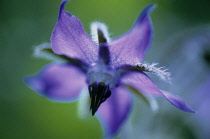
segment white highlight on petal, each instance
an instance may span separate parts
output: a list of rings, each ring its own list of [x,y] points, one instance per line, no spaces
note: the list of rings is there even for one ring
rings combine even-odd
[[[107,40],[108,43],[110,40],[110,35],[109,35],[107,26],[103,23],[96,21],[94,22],[92,22],[91,25],[91,33],[92,39],[95,43],[99,44],[98,35],[98,30],[101,30],[103,32],[104,38],[108,39]]]
[[[34,47],[34,51],[33,56],[37,58],[42,58],[55,61],[58,62],[66,62],[66,60],[60,57],[52,52],[51,52],[52,50],[51,45],[50,43],[43,43],[39,45]],[[51,51],[49,51],[50,49]]]
[[[171,83],[170,72],[167,72],[167,69],[162,69],[165,67],[161,67],[159,68],[155,66],[159,64],[157,63],[155,63],[149,64],[145,62],[141,62],[137,64],[136,65],[137,69],[138,67],[144,69],[146,71],[147,71],[151,72],[159,77],[164,80],[169,82],[170,83]]]
[[[34,51],[33,55],[36,57],[42,56],[46,56],[47,55],[43,55],[42,50],[45,49],[49,49],[47,48],[51,49],[51,44],[49,43],[43,43],[39,45],[34,47]]]
[[[86,86],[85,88],[83,88],[80,94],[78,104],[78,116],[82,119],[86,119],[90,117],[91,117],[90,109],[90,105],[91,101],[89,94],[88,89]]]
[[[147,96],[148,101],[149,99],[150,105],[150,106],[153,112],[157,112],[159,108],[158,105],[157,101],[156,100],[153,96]]]

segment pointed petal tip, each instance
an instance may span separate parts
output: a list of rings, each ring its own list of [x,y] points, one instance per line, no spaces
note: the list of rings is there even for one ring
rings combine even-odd
[[[190,107],[187,103],[185,103],[183,99],[179,97],[168,93],[169,92],[163,91],[161,89],[161,91],[166,99],[173,105],[183,111],[193,113],[198,113]]]
[[[71,0],[64,0],[61,2],[61,6],[65,6],[65,4],[69,1]]]
[[[191,110],[189,111],[185,111],[188,112],[192,113],[197,114],[197,111],[196,111],[191,108]]]
[[[26,76],[22,78],[23,83],[29,87],[30,89],[30,77],[28,76]]]
[[[62,13],[64,12],[70,16],[71,16],[71,13],[68,12],[64,10],[64,8],[67,2],[71,0],[63,0],[60,5],[59,12],[58,20],[59,19],[60,19]]]
[[[150,4],[147,6],[146,7],[144,10],[145,11],[149,13],[150,13],[154,10],[156,9],[157,5],[158,4],[153,3],[151,4]]]
[[[141,13],[138,20],[141,21],[145,19],[153,10],[157,7],[156,4],[151,4],[147,6],[146,6],[142,12]]]
[[[197,114],[197,111],[194,110],[189,105],[187,109],[181,109],[180,107],[179,109],[181,109],[182,111],[184,111],[184,112],[190,112],[191,113]],[[178,108],[178,107],[177,108]]]
[[[142,16],[144,14],[149,14],[154,10],[156,10],[154,9],[158,6],[157,5],[153,3],[154,4],[148,4],[150,5],[146,6],[142,12]]]
[[[69,0],[63,0],[60,5],[60,8],[61,10],[64,9],[65,5]]]
[[[42,91],[43,89],[43,84],[37,79],[39,78],[38,75],[34,75],[30,76],[27,76],[23,78],[23,82],[31,89],[38,93],[39,95],[43,95]]]

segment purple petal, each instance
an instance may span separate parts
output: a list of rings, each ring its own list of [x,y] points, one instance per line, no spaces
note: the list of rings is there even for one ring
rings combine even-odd
[[[113,67],[118,67],[121,65],[126,64],[133,65],[143,60],[144,57],[146,52],[150,46],[151,42],[152,34],[152,25],[150,19],[149,14],[154,7],[154,5],[148,5],[144,10],[137,20],[135,24],[131,30],[122,36],[119,37],[115,39],[109,44],[110,46],[110,50],[112,63],[111,63]]]
[[[60,6],[59,17],[55,28],[52,34],[51,39],[52,48],[53,50],[56,54],[65,55],[72,58],[79,59],[87,63],[87,64],[91,64],[97,60],[98,52],[98,46],[92,41],[90,36],[86,33],[79,19],[73,15],[68,12],[64,10],[64,7],[67,1],[68,0],[64,0],[61,4]]]
[[[184,111],[189,112],[195,113],[197,112],[193,110],[189,105],[185,103],[183,99],[177,96],[175,96],[166,92],[167,91],[162,91],[162,92],[165,97],[171,104],[180,109]]]
[[[164,91],[164,92],[159,89],[151,80],[147,75],[142,72],[138,71],[133,71],[124,75],[121,79],[120,84],[127,85],[129,85],[133,87],[139,91],[140,92],[145,94],[146,95],[160,96],[164,96],[171,104],[180,109],[187,112],[196,112],[186,104],[182,99],[178,97],[168,93]]]
[[[26,78],[26,82],[32,89],[36,91],[41,95],[45,96],[50,99],[61,101],[71,101],[78,97],[79,94],[81,90],[86,84],[85,80],[86,78],[83,72],[82,72],[77,68],[73,66],[69,65],[49,64],[51,65],[46,66],[39,74],[31,77]]]
[[[116,134],[129,114],[131,109],[132,103],[132,99],[126,88],[122,86],[118,86],[118,87],[112,90],[112,94],[110,98],[108,98],[99,108],[97,117],[98,116],[100,120],[105,129],[105,135],[111,137]]]
[[[130,72],[126,74],[121,78],[120,83],[121,84],[125,85],[129,85],[135,88],[142,93],[146,94],[144,95],[162,96],[162,92],[159,89],[151,80],[146,74],[140,71],[134,71]]]

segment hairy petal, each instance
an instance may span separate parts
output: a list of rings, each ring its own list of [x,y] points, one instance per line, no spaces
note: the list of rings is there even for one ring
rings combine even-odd
[[[57,64],[53,63],[45,67],[39,74],[34,76],[28,77],[25,80],[26,84],[41,95],[45,96],[50,99],[58,101],[71,101],[77,98],[81,90],[85,85],[86,87],[85,77],[84,73],[81,71],[76,67],[70,65],[64,64],[66,65]]]
[[[134,66],[137,63],[143,60],[145,54],[150,46],[152,35],[152,26],[149,14],[154,7],[154,5],[150,5],[146,7],[139,17],[131,30],[122,36],[119,37],[115,39],[109,44],[110,48],[111,57],[112,61],[111,63],[113,67],[118,67],[121,65],[125,64],[129,64]]]
[[[147,75],[140,71],[132,71],[130,72],[129,72],[122,77],[120,81],[120,84],[127,85],[134,87],[136,89],[140,92],[146,94],[144,95],[155,96],[162,96],[166,98],[171,104],[180,109],[187,112],[196,112],[185,103],[182,99],[178,97],[168,93],[164,91],[161,91],[151,80]]]
[[[118,86],[117,88],[112,89],[112,95],[99,107],[98,114],[99,119],[102,124],[103,126],[104,124],[105,135],[111,137],[115,135],[118,131],[129,114],[131,109],[132,103],[132,99],[126,88],[122,86]]]
[[[110,41],[110,37],[109,36],[111,35],[109,35],[107,26],[103,23],[99,22],[95,22],[91,23],[91,31],[92,39],[95,43],[99,45],[101,43],[108,42]]]
[[[98,52],[98,47],[95,42],[92,41],[90,36],[86,33],[79,19],[75,16],[68,12],[64,10],[64,7],[67,1],[68,0],[64,0],[61,4],[60,6],[59,17],[55,28],[52,34],[51,39],[52,48],[55,53],[61,55],[65,55],[69,57],[79,59],[87,63],[87,64],[91,64],[95,62],[97,60]]]

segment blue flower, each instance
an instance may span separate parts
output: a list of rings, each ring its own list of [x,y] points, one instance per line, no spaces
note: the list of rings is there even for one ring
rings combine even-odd
[[[96,114],[103,126],[104,127],[106,136],[112,136],[116,134],[131,111],[132,103],[132,95],[129,93],[131,89],[140,94],[142,93],[146,96],[163,96],[171,103],[182,110],[189,112],[194,112],[183,100],[164,91],[161,91],[150,79],[144,72],[152,72],[163,78],[168,78],[168,74],[153,65],[142,63],[144,57],[151,44],[152,32],[152,27],[149,15],[154,6],[150,5],[145,8],[130,31],[121,36],[111,40],[109,36],[107,28],[103,23],[95,22],[91,25],[92,33],[92,38],[86,33],[79,19],[70,13],[64,10],[67,0],[64,0],[61,4],[57,23],[51,37],[51,49],[47,49],[43,47],[36,48],[42,51],[47,50],[62,58],[64,58],[67,62],[63,64],[55,63],[48,65],[37,75],[30,77],[26,79],[27,84],[34,90],[40,94],[50,99],[60,101],[72,101],[78,98],[83,88],[88,88],[89,95],[91,100],[90,105],[90,110],[92,111],[92,115]]]

